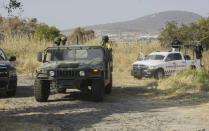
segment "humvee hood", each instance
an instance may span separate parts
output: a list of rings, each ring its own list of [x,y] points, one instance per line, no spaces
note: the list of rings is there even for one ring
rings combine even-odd
[[[38,68],[50,69],[65,68],[77,68],[92,67],[92,66],[95,67],[100,66],[100,64],[93,62],[88,62],[90,61],[86,62],[75,62],[77,61],[71,62],[65,62],[61,61],[63,62],[48,62],[44,63],[40,66]]]

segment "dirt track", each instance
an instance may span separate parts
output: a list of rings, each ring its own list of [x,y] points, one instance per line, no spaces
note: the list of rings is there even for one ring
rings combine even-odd
[[[0,131],[79,131],[84,131],[88,130],[99,131],[122,131],[155,130],[165,130],[172,131],[176,130],[189,131],[205,131],[209,130],[209,99],[206,93],[204,98],[200,98],[198,93],[193,95],[167,99],[162,99],[152,96],[152,90],[145,86],[138,87],[134,86],[117,87],[116,83],[112,94],[106,96],[104,102],[100,103],[92,102],[78,92],[72,91],[74,92],[63,94],[55,94],[51,95],[48,103],[39,103],[34,100],[32,87],[33,81],[32,79],[19,78],[17,94],[16,98],[5,98],[3,94],[1,94],[0,101]]]

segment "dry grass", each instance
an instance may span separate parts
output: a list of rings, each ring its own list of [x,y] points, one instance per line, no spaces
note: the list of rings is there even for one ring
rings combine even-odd
[[[148,79],[138,80],[132,77],[130,74],[131,67],[133,62],[136,61],[139,51],[146,55],[154,51],[159,50],[166,50],[159,45],[161,44],[157,41],[153,41],[152,43],[148,43],[144,42],[137,43],[133,42],[133,44],[122,43],[118,44],[113,44],[112,49],[113,47],[114,68],[113,77],[114,85],[119,86],[123,85],[134,86],[145,86],[156,87],[158,84],[158,89],[167,90],[171,88],[176,88],[176,86],[181,87],[185,87],[186,90],[187,88],[192,86],[190,85],[195,85],[195,87],[201,86],[201,82],[207,84],[207,79],[204,81],[195,82],[194,80],[201,78],[203,73],[193,72],[189,72],[194,75],[181,75],[181,73],[177,73],[174,75],[161,81],[157,81],[152,79]],[[6,37],[4,41],[1,41],[0,46],[7,54],[9,56],[16,55],[18,60],[14,63],[17,67],[18,73],[19,75],[26,74],[31,74],[37,65],[41,64],[36,60],[37,56],[37,52],[42,51],[48,46],[52,46],[52,42],[36,40],[32,38],[20,37]],[[202,63],[204,64],[204,71],[201,72],[209,72],[209,51],[205,52],[204,51]],[[101,44],[101,39],[96,39],[85,44],[97,45]],[[149,85],[150,83],[154,83],[153,85]],[[195,77],[199,75],[201,77]],[[201,89],[200,87],[195,89]],[[178,78],[182,77],[182,79]]]
[[[36,40],[32,38],[23,37],[17,36],[13,37],[9,36],[11,37],[6,37],[4,41],[1,41],[0,46],[6,53],[9,56],[13,56],[13,55],[17,57],[17,61],[13,64],[17,66],[17,68],[18,74],[22,74],[29,73],[33,72],[34,68],[40,64],[37,60],[37,52],[41,51],[51,44],[50,42],[41,40],[43,41]]]

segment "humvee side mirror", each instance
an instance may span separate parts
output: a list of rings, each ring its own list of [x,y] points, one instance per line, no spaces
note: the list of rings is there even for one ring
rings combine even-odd
[[[9,61],[16,61],[16,56],[11,56],[9,59]]]
[[[40,62],[42,62],[42,53],[40,52],[38,52],[37,56],[37,60]]]

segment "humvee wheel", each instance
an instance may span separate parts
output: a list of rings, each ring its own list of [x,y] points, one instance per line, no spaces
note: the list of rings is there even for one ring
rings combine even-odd
[[[40,80],[36,79],[34,85],[34,94],[36,101],[41,102],[46,102],[48,99],[50,92],[50,85],[49,81]]]
[[[59,93],[66,93],[66,88],[58,88],[57,91]]]
[[[12,97],[16,95],[17,81],[10,81],[8,85],[8,87],[10,90],[6,92],[6,93],[8,97]]]
[[[158,79],[162,79],[164,76],[164,71],[162,69],[158,69],[154,75],[154,78],[160,80]]]
[[[99,101],[103,101],[104,95],[104,80],[98,79],[92,81],[91,95],[93,100],[99,102]]]
[[[105,94],[110,94],[112,91],[112,73],[110,77],[110,82],[105,88]]]

